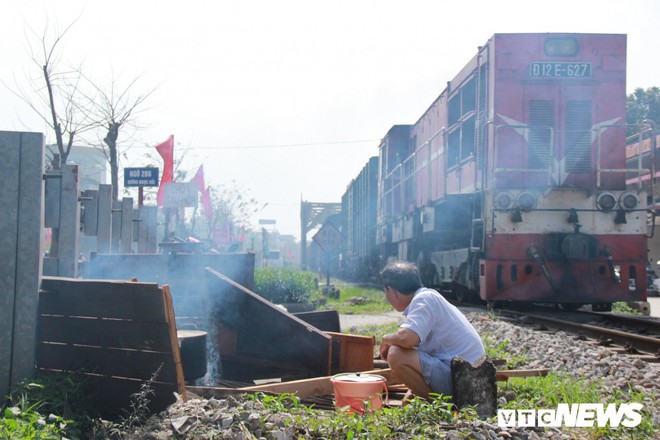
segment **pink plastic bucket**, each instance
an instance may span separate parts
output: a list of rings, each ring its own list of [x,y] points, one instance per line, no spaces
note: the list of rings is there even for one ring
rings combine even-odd
[[[382,408],[383,403],[382,394],[384,392],[386,402],[388,397],[387,392],[386,380],[383,376],[372,374],[350,373],[344,373],[333,376],[331,379],[333,386],[336,406],[339,410],[355,412],[361,414]]]

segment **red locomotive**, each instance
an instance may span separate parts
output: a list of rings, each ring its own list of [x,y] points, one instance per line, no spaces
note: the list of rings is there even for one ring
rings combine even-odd
[[[653,192],[641,180],[627,188],[626,147],[626,36],[609,34],[495,34],[454,78],[414,125],[394,125],[379,146],[378,196],[375,244],[382,262],[389,257],[417,261],[427,285],[450,285],[461,300],[473,295],[487,301],[521,301],[563,304],[566,309],[589,303],[599,310],[608,310],[615,301],[646,301],[647,223],[647,195]]]

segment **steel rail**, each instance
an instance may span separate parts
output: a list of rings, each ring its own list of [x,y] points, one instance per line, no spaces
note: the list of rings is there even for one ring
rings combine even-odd
[[[553,325],[563,329],[569,329],[572,331],[577,332],[589,337],[596,338],[601,338],[605,337],[610,340],[615,344],[625,347],[632,347],[643,354],[647,354],[653,356],[660,352],[660,339],[648,336],[639,335],[623,331],[587,324],[578,323],[534,314],[525,314],[524,316],[547,325]]]

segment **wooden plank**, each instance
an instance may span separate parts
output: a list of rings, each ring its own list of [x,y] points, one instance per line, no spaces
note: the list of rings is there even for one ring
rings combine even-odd
[[[284,361],[269,359],[262,357],[238,355],[238,356],[221,356],[222,366],[222,378],[229,378],[233,381],[239,381],[245,383],[252,383],[254,380],[279,378],[286,381],[310,377],[310,370],[299,364],[288,363]]]
[[[215,344],[217,348],[218,353],[223,356],[235,355],[237,351],[238,341],[236,332],[219,323],[216,322],[215,337]]]
[[[370,370],[374,369],[374,355],[375,337],[331,332],[324,332],[332,338],[333,346],[333,372],[346,372]]]
[[[99,411],[106,419],[115,420],[120,416],[126,417],[131,411],[131,396],[136,393],[140,392],[144,382],[120,378],[94,378],[87,387],[90,393],[96,392],[98,397],[96,400],[95,409]],[[167,409],[167,407],[176,402],[177,385],[173,383],[165,383],[158,381],[153,384],[154,395],[151,398],[148,407],[151,413],[157,413]]]
[[[263,392],[269,394],[275,394],[292,393],[301,398],[328,395],[334,394],[333,387],[330,380],[333,376],[328,376],[285,382],[268,384],[237,388],[192,386],[186,387],[189,391],[204,398],[219,397],[241,393]],[[406,391],[407,387],[401,383],[400,378],[390,368],[385,369],[376,369],[363,372],[363,374],[376,374],[384,377],[389,390],[395,392]],[[538,369],[534,370],[512,370],[498,371],[496,374],[499,380],[507,380],[501,378],[516,377],[524,377],[546,375],[548,371],[547,369]]]
[[[42,341],[106,347],[158,351],[171,351],[171,339],[164,322],[128,320],[88,318],[42,315],[39,321],[39,339]]]
[[[522,370],[496,370],[496,381],[507,381],[511,377],[524,377],[547,376],[549,369],[526,369]]]
[[[43,372],[75,372],[93,378],[97,388],[87,388],[88,392],[98,392],[99,404],[109,414],[116,416],[123,411],[130,411],[130,395],[140,390],[140,386],[153,378],[155,372],[160,371],[157,376],[156,395],[150,408],[158,412],[174,401],[175,391],[185,401],[186,393],[171,296],[168,285],[161,289],[154,283],[146,283],[54,278],[45,278],[42,286],[50,290],[41,291],[42,311],[58,312],[61,316],[41,315],[41,339],[63,341],[59,343],[41,341],[37,346],[37,368]],[[108,315],[127,319],[107,319]],[[95,313],[104,318],[94,318]]]
[[[321,331],[338,333],[341,332],[339,314],[337,310],[329,310],[325,311],[317,311],[294,313],[295,316],[312,325]]]
[[[241,285],[210,268],[206,268],[209,300],[214,306],[213,318],[218,320],[224,325],[237,332],[239,338],[237,350],[241,354],[241,335],[245,334],[266,344],[278,352],[280,357],[306,366],[313,375],[328,375],[331,371],[331,338],[306,322],[283,310]]]
[[[171,348],[174,363],[177,388],[179,393],[184,401],[186,401],[186,390],[181,357],[180,355],[174,310],[170,289],[168,285],[162,287],[164,311],[167,318],[168,330],[170,338]]]
[[[133,283],[126,281],[107,281],[44,277],[42,281],[42,291],[40,295],[40,314],[75,316],[90,316],[104,318],[147,320],[166,322],[160,289],[156,283]]]
[[[143,351],[86,346],[76,346],[67,344],[39,343],[37,347],[38,367],[47,370],[80,371],[89,371],[95,374],[147,380],[162,365],[162,369],[158,379],[165,382],[176,383],[176,372],[171,352],[165,352]]]
[[[285,382],[252,386],[233,389],[237,392],[249,393],[260,392],[280,394],[287,393],[292,393],[301,398],[328,395],[332,395],[334,392],[331,380],[332,376],[321,377]],[[200,387],[195,386],[187,388],[194,394],[207,398],[216,396],[220,396],[228,388],[214,387]],[[390,369],[377,369],[363,372],[363,374],[375,374],[385,377],[387,386],[400,384],[400,378]]]

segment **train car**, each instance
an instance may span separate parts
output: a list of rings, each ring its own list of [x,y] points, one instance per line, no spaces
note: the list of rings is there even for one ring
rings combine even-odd
[[[342,198],[342,222],[341,231],[345,238],[340,267],[341,274],[344,278],[355,281],[369,281],[379,269],[381,264],[380,255],[375,243],[378,190],[378,157],[371,157],[355,179],[350,182]]]
[[[654,193],[652,185],[653,181],[649,176],[653,175],[656,181],[660,176],[660,157],[657,153],[657,148],[660,144],[660,135],[656,134],[657,130],[655,122],[648,120],[641,125],[636,133],[629,137],[626,147],[626,160],[629,171],[627,178],[627,184],[629,188],[635,188],[640,186],[650,195],[647,197],[649,212],[647,223],[649,227],[647,276],[648,288],[657,291],[657,286],[653,286],[653,281],[657,276],[657,266],[660,262],[660,215],[660,197],[657,193],[658,189]]]
[[[461,300],[471,296],[487,301],[521,301],[562,304],[567,309],[590,303],[597,310],[608,310],[614,301],[641,301],[646,299],[647,205],[648,188],[641,185],[626,187],[626,35],[613,34],[495,34],[458,73],[415,124],[394,126],[386,135],[379,148],[379,197],[376,240],[384,256],[417,261],[426,284],[451,286]]]

